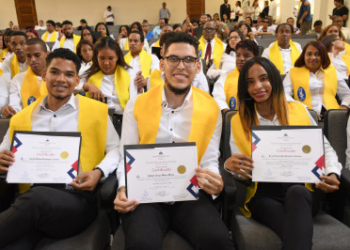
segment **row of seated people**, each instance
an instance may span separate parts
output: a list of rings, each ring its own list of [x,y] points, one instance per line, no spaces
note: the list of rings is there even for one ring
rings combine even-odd
[[[95,219],[97,206],[96,195],[93,191],[99,180],[117,169],[119,187],[114,203],[115,209],[120,213],[127,249],[161,249],[163,236],[170,228],[187,240],[192,247],[203,249],[234,249],[234,245],[229,236],[229,230],[222,221],[213,203],[223,189],[223,181],[218,168],[219,149],[222,121],[220,109],[213,98],[204,91],[192,86],[192,82],[201,69],[198,54],[199,41],[184,33],[174,33],[165,40],[163,53],[164,59],[160,61],[160,68],[164,74],[165,83],[157,84],[145,93],[132,97],[129,101],[119,98],[125,102],[121,141],[108,116],[108,105],[85,97],[72,95],[79,81],[80,60],[72,51],[62,48],[55,50],[46,57],[46,68],[43,72],[42,80],[46,85],[47,97],[44,93],[34,102],[11,118],[10,127],[0,147],[0,173],[5,175],[15,160],[15,156],[9,149],[14,130],[51,131],[80,131],[83,139],[81,151],[81,171],[69,186],[19,185],[20,194],[10,208],[0,213],[0,247],[16,247],[24,235],[31,233],[37,234],[27,243],[32,247],[44,236],[63,238],[79,233]],[[231,156],[225,163],[225,169],[238,178],[242,177],[251,178],[251,172],[254,167],[250,150],[250,125],[300,125],[309,126],[315,124],[304,105],[295,101],[287,101],[279,72],[267,58],[254,57],[246,62],[242,68],[238,83],[239,113],[232,119]],[[200,188],[198,201],[177,202],[170,204],[155,203],[141,204],[136,200],[128,200],[126,195],[123,145],[136,144],[175,143],[196,141],[199,167],[194,171]],[[245,214],[254,218],[272,229],[282,240],[285,248],[296,249],[310,249],[312,245],[312,217],[319,209],[319,193],[329,193],[338,190],[341,166],[334,151],[325,138],[325,174],[315,186],[317,192],[310,192],[310,185],[290,184],[274,184],[268,185],[253,183],[246,201]],[[94,56],[102,60],[118,61],[122,58],[119,45],[107,37],[101,39],[96,46],[99,50]],[[29,62],[34,61],[31,57],[46,56],[44,45],[28,41],[25,50]],[[117,64],[114,75],[116,79],[126,74],[122,64]],[[100,81],[104,74],[98,70],[95,79]],[[116,86],[117,95],[121,97],[119,90],[123,92],[125,88]],[[100,70],[111,70],[107,62]],[[38,88],[35,81],[31,84]]]

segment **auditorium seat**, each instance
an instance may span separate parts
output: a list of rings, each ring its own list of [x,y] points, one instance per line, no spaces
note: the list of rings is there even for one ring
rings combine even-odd
[[[245,199],[247,183],[243,181],[235,180],[236,189],[236,202],[231,223],[232,236],[237,248],[246,250],[255,249],[253,250],[262,249],[276,250],[282,248],[282,241],[273,231],[252,218],[247,218],[239,211],[238,207],[243,205]],[[318,211],[320,212],[314,217],[313,249],[347,249],[350,244],[350,229],[336,219],[322,211]],[[229,142],[231,127],[231,117],[237,113],[236,111],[230,111],[225,114],[223,131],[224,135],[224,140],[223,159],[224,161],[231,156]]]

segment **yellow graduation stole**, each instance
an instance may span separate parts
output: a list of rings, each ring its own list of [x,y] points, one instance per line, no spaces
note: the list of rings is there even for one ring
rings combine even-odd
[[[227,75],[224,85],[224,90],[226,98],[227,105],[229,106],[231,110],[237,110],[237,100],[238,84],[238,80],[240,72],[239,72],[237,67],[235,67],[235,69]]]
[[[192,87],[193,111],[190,134],[188,142],[196,142],[198,159],[198,165],[200,162],[202,157],[205,152],[215,130],[217,120],[220,111],[214,99],[206,92],[195,87]],[[139,144],[154,144],[157,136],[161,115],[163,85],[160,85],[153,88],[147,92],[139,96],[136,100],[134,108],[134,115],[135,119],[138,123],[139,139]]]
[[[21,87],[21,96],[23,108],[27,107],[29,105],[35,101],[42,96],[46,96],[47,94],[46,82],[42,80],[41,85],[39,90],[38,81],[38,76],[34,73],[30,67],[29,67],[26,73],[25,74],[23,83]]]
[[[224,46],[221,40],[216,36],[214,38],[215,40],[215,44],[213,50],[213,54],[212,59],[213,57],[213,63],[215,63],[216,67],[217,70],[221,61],[222,54],[224,53]],[[197,49],[202,50],[201,60],[202,59],[203,59],[205,55],[204,53],[206,46],[203,36],[199,39],[199,48]]]
[[[78,132],[81,132],[82,139],[81,144],[80,161],[80,165],[83,172],[90,171],[100,163],[104,159],[107,133],[107,125],[108,107],[106,104],[77,95],[79,96],[79,109],[78,128]],[[41,96],[34,104],[29,106],[21,111],[11,118],[10,123],[10,139],[12,142],[13,133],[15,130],[24,131],[31,131],[31,118],[34,108],[41,103],[45,96]],[[30,184],[19,184],[19,190],[22,194],[30,188]]]
[[[0,69],[0,76],[3,75],[3,71],[4,70]]]
[[[152,56],[147,52],[146,52],[143,48],[139,54],[139,56],[141,68],[142,73],[144,78],[147,78],[149,75],[150,77],[151,72]],[[130,51],[124,56],[125,61],[129,66],[133,58]]]
[[[160,39],[159,39],[154,43],[153,47],[157,47],[160,48]]]
[[[53,33],[50,38],[48,42],[55,42],[57,39],[57,32],[55,31],[53,31]],[[49,33],[50,32],[46,31],[43,36],[42,39],[44,42],[47,42],[47,38]]]
[[[164,83],[164,82],[161,77],[161,70],[156,69],[151,73],[150,78],[150,88],[153,88],[159,85],[163,85]]]
[[[345,48],[345,55],[350,56],[350,45],[348,43],[344,42],[343,41]]]
[[[344,63],[346,64],[347,68],[347,75],[350,75],[350,56],[345,54],[346,55],[341,55],[341,57]]]
[[[128,38],[125,44],[123,49],[127,51],[129,50],[129,47]]]
[[[251,134],[249,134],[249,139],[247,139],[245,132],[243,128],[239,113],[238,113],[232,117],[231,124],[231,129],[234,140],[241,153],[247,156],[251,157]],[[290,126],[300,126],[304,125],[309,126],[310,122],[307,110],[305,108],[301,103],[295,102],[288,102],[288,120]],[[249,186],[247,188],[246,198],[245,200],[244,207],[240,209],[243,214],[247,217],[251,217],[251,214],[246,204],[253,198],[257,190],[258,182],[254,182]],[[306,187],[312,192],[312,184],[305,184]]]
[[[299,101],[308,106],[309,109],[312,109],[312,98],[309,87],[310,71],[304,67],[299,68],[295,67],[290,70],[290,74],[293,86],[294,92],[294,99]],[[335,97],[337,93],[337,74],[336,70],[334,66],[330,65],[327,69],[323,69],[324,73],[324,86],[325,84],[324,93],[324,102],[326,109],[339,109],[339,105]]]
[[[81,37],[74,34],[73,35],[73,40],[75,48],[76,51],[77,44],[80,42]],[[64,45],[66,38],[64,37],[62,37],[60,41],[60,47],[63,48],[64,46]]]
[[[11,70],[11,78],[12,78],[19,73],[20,73],[20,71],[18,59],[16,55],[17,54],[14,54],[11,60],[10,66]]]
[[[129,92],[130,81],[130,77],[128,73],[122,66],[118,65],[117,66],[115,73],[115,87],[120,104],[123,109],[124,109],[126,104],[128,101],[130,97]],[[94,85],[99,89],[100,89],[102,82],[102,80],[104,75],[102,71],[100,70],[89,78],[87,82],[92,84]],[[87,92],[86,95],[87,97],[91,98],[91,96],[89,92]]]
[[[1,58],[4,58],[8,52],[8,48],[3,49],[0,53],[0,62],[1,62],[5,61]]]
[[[277,68],[280,72],[281,75],[285,73],[284,70],[284,63],[281,52],[278,45],[278,43],[276,40],[270,48],[270,60]],[[300,51],[297,48],[295,44],[292,40],[290,40],[291,54],[291,59],[292,65],[293,65],[300,55]]]

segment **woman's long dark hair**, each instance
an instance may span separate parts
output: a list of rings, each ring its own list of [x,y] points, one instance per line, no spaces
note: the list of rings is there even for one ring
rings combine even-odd
[[[91,28],[87,26],[87,27],[82,28],[81,33],[81,42],[83,39],[83,32],[84,30],[88,30],[90,33],[93,39],[93,43],[95,44],[96,43],[96,39],[95,34]]]
[[[108,48],[114,51],[118,57],[117,64],[125,68],[130,68],[130,66],[125,62],[123,53],[118,43],[113,39],[108,36],[106,37],[101,38],[96,42],[93,53],[92,65],[90,69],[83,75],[87,79],[94,74],[101,70],[101,69],[98,62],[98,53],[104,48]]]
[[[110,34],[108,28],[106,24],[102,22],[100,22],[96,24],[95,28],[95,32],[97,32],[98,26],[103,25],[105,27],[106,31],[106,35],[109,36],[110,36]]]
[[[305,45],[302,52],[299,57],[295,62],[294,66],[297,67],[302,67],[306,65],[305,61],[305,57],[306,51],[309,46],[312,46],[316,48],[319,52],[321,59],[321,65],[323,69],[325,69],[329,67],[331,63],[330,59],[328,55],[326,46],[322,43],[318,41],[311,41]]]
[[[281,126],[282,125],[288,125],[288,108],[283,85],[279,72],[273,63],[269,60],[265,58],[261,57],[254,57],[246,62],[240,72],[238,83],[238,91],[239,113],[243,128],[247,137],[250,133],[251,125],[258,125],[258,122],[255,107],[255,102],[253,98],[249,95],[248,90],[248,86],[247,82],[248,74],[250,69],[253,65],[258,64],[262,66],[267,73],[272,89],[270,98],[270,102]]]
[[[231,30],[228,36],[228,40],[229,38],[231,34],[231,33],[236,32],[240,37],[241,41],[246,39],[244,35],[241,31],[237,30]],[[235,49],[231,48],[229,44],[229,42],[227,42],[227,45],[225,51],[226,54],[230,54],[231,51],[235,51]]]

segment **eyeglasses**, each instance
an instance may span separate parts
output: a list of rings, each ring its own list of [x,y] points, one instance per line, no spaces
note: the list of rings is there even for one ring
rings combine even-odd
[[[208,31],[215,31],[217,29],[213,28],[206,28],[203,30]]]
[[[179,64],[181,60],[186,68],[190,68],[194,67],[198,59],[197,57],[187,56],[183,58],[179,58],[178,56],[172,55],[164,58],[167,60],[167,64],[171,67],[177,67]]]
[[[237,40],[241,38],[238,36],[233,36],[228,38],[230,39],[228,40]]]
[[[263,23],[269,23],[269,21],[263,21]]]

